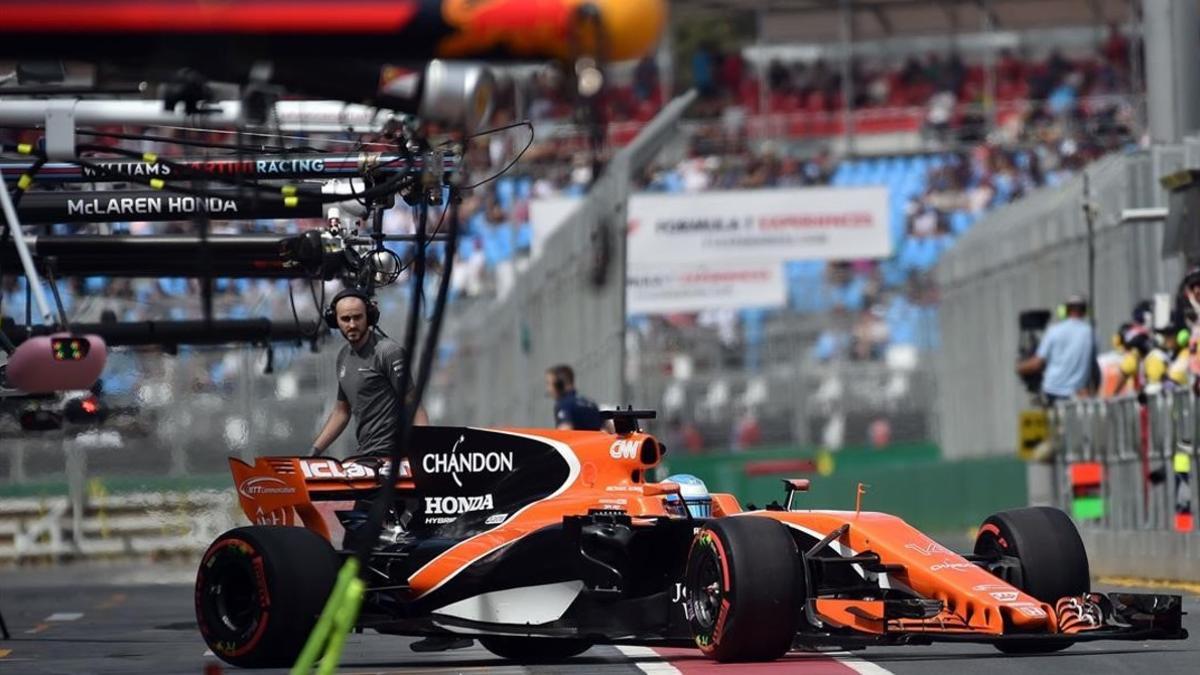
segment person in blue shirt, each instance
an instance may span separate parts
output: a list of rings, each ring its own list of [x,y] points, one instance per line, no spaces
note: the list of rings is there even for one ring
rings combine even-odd
[[[1087,320],[1088,305],[1085,296],[1073,295],[1066,300],[1066,318],[1051,326],[1046,332],[1039,344],[1035,355],[1021,361],[1017,368],[1018,374],[1024,376],[1042,373],[1042,392],[1048,404],[1052,404],[1059,400],[1072,398],[1078,395],[1089,395],[1096,362],[1097,352],[1094,332]]]
[[[561,364],[547,369],[545,376],[547,393],[555,402],[554,413],[556,429],[565,430],[579,430],[600,431],[606,428],[605,421],[601,416],[597,405],[589,399],[579,395],[575,388],[575,377],[573,369],[569,365]]]

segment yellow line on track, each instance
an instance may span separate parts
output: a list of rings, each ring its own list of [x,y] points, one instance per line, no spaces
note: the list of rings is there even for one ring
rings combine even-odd
[[[1128,577],[1098,577],[1097,580],[1102,583],[1111,585],[1136,587],[1152,589],[1174,590],[1193,594],[1200,595],[1200,583],[1194,582],[1166,580],[1157,580]]]

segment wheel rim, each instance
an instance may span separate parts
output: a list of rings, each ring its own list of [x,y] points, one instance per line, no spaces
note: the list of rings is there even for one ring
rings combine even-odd
[[[259,595],[254,573],[249,560],[242,556],[225,554],[218,557],[209,571],[205,592],[207,611],[218,630],[237,639],[246,638],[254,632],[260,618]]]
[[[719,561],[715,552],[709,549],[702,555],[689,578],[688,597],[692,615],[700,626],[708,632],[714,629],[723,598],[723,592],[721,587],[722,573]]]

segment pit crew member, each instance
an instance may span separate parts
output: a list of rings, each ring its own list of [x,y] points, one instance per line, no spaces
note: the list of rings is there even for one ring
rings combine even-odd
[[[578,394],[575,387],[575,377],[573,369],[569,365],[561,364],[549,368],[545,374],[547,394],[555,401],[554,415],[556,428],[564,430],[576,430],[599,431],[608,428],[596,404],[589,399]]]
[[[388,454],[393,445],[400,422],[401,395],[406,395],[412,403],[413,381],[400,382],[406,356],[403,346],[378,331],[379,308],[365,291],[348,287],[335,296],[324,314],[326,324],[339,330],[346,341],[336,357],[338,384],[337,401],[312,447],[312,456],[320,456],[340,435],[353,417],[356,423],[357,454]],[[427,413],[420,407],[416,411],[415,424],[428,425]]]

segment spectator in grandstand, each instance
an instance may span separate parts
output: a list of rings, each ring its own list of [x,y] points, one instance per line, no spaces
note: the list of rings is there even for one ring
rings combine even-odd
[[[851,355],[854,360],[864,361],[880,359],[888,342],[888,326],[883,319],[884,311],[883,306],[876,306],[869,310],[860,313],[852,331],[852,348]]]
[[[1069,297],[1065,303],[1066,318],[1050,327],[1039,344],[1035,355],[1023,360],[1018,364],[1017,371],[1020,376],[1027,376],[1042,373],[1042,393],[1048,403],[1052,404],[1057,401],[1090,394],[1090,383],[1096,363],[1097,348],[1093,331],[1087,320],[1088,304],[1084,296],[1076,294]]]
[[[574,370],[569,366],[562,363],[546,370],[545,377],[547,394],[555,400],[554,415],[556,428],[563,430],[585,430],[596,431],[603,430],[607,427],[596,404],[576,391]]]
[[[704,438],[694,423],[690,419],[685,421],[678,416],[671,416],[666,436],[667,449],[686,449],[689,454],[700,454],[704,449]]]
[[[760,444],[762,440],[762,431],[758,417],[753,407],[745,405],[735,423],[732,446],[734,451],[743,451]]]
[[[337,439],[353,417],[357,422],[356,437],[359,454],[388,453],[393,447],[400,422],[401,395],[408,396],[412,403],[413,382],[401,382],[401,372],[407,357],[402,346],[375,330],[378,319],[378,308],[365,292],[357,289],[345,289],[333,297],[325,316],[326,322],[336,326],[346,340],[336,359],[338,383],[337,401],[312,447],[312,456],[320,456]],[[424,408],[418,407],[414,419],[417,424],[429,424]]]
[[[654,55],[648,55],[639,62],[634,72],[634,90],[637,97],[642,100],[650,100],[657,94],[660,84],[658,66]]]
[[[696,49],[691,58],[692,80],[701,97],[710,98],[716,95],[716,71],[717,50],[714,44],[706,42]]]

